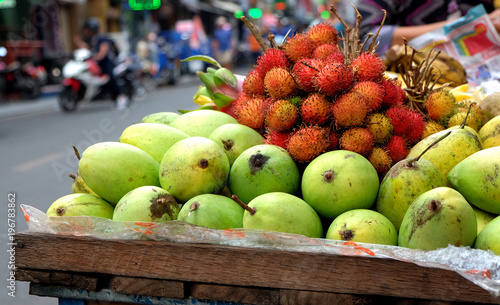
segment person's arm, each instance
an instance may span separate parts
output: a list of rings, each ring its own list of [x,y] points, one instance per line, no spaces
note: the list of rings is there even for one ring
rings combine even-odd
[[[98,61],[103,59],[107,54],[109,50],[109,43],[108,43],[104,41],[99,44],[99,48],[98,52],[94,55],[94,59]]]
[[[396,27],[393,33],[391,45],[403,45],[403,38],[405,38],[409,41],[419,36],[432,31],[443,26],[448,23],[454,21],[443,21],[424,25],[414,26],[400,26]],[[492,12],[488,14],[488,16],[498,32],[500,33],[500,9],[497,9]]]
[[[81,48],[90,49],[89,45],[85,42],[82,39],[79,35],[75,35],[73,41],[74,39],[74,42],[77,47],[77,48]]]

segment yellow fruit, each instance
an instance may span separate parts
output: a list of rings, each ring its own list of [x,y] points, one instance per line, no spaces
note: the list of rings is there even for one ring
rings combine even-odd
[[[499,115],[488,121],[479,131],[479,135],[481,140],[483,144],[483,149],[489,148],[491,147],[500,146],[500,115]]]

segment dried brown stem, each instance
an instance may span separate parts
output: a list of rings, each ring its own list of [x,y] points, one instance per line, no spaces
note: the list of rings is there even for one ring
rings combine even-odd
[[[256,209],[251,207],[250,207],[241,201],[238,196],[233,194],[232,197],[232,199],[236,202],[243,208],[251,214],[249,215],[254,215],[256,213]]]
[[[261,47],[263,51],[265,51],[270,48],[269,47],[261,35],[259,29],[249,20],[244,16],[243,16],[239,19],[242,20],[247,27],[255,38]]]
[[[78,160],[82,159],[81,158],[81,157],[77,149],[74,145],[72,145],[74,152]]]

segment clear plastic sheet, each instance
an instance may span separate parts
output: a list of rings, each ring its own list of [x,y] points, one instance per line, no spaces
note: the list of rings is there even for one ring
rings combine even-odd
[[[120,222],[97,217],[80,216],[66,217],[49,217],[43,212],[31,206],[21,205],[30,232],[45,233],[64,235],[87,236],[104,239],[151,240],[224,245],[288,251],[326,253],[340,255],[393,259],[413,263],[420,266],[445,269],[457,272],[462,276],[491,293],[495,297],[500,297],[500,256],[494,255],[492,252],[464,247],[449,246],[445,248],[432,251],[414,250],[400,247],[312,238],[299,235],[248,229],[222,230],[216,230],[195,226],[179,221],[174,221],[163,223],[135,222]]]

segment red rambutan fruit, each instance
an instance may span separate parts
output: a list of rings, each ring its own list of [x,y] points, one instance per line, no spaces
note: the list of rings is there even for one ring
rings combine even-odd
[[[313,26],[307,30],[306,35],[312,42],[316,46],[327,43],[337,44],[338,40],[338,34],[336,28],[326,23],[320,23]]]
[[[294,64],[293,68],[293,72],[295,76],[300,88],[305,91],[310,92],[315,91],[316,88],[313,82],[313,79],[318,72],[322,69],[325,63],[323,61],[316,59],[301,59]]]
[[[392,160],[386,150],[380,147],[374,147],[368,157],[369,162],[373,165],[379,175],[379,177],[383,177],[389,170],[392,164]]]
[[[291,129],[295,124],[298,118],[299,109],[286,100],[277,100],[268,107],[266,112],[265,119],[265,125],[267,129],[282,132]]]
[[[333,62],[340,63],[344,64],[345,63],[345,59],[343,54],[340,52],[335,52],[331,54],[324,60],[327,62]]]
[[[313,81],[321,92],[328,95],[333,96],[345,91],[349,90],[353,84],[354,78],[352,71],[345,65],[341,63],[327,63],[316,75],[313,79]]]
[[[338,126],[349,127],[363,124],[368,112],[366,105],[363,100],[363,96],[359,93],[355,91],[351,91],[338,97],[338,98],[334,103],[332,107],[333,117],[334,115],[335,122]]]
[[[275,67],[267,72],[264,78],[264,85],[265,89],[269,96],[275,99],[281,99],[290,96],[293,92],[297,90],[297,85],[294,79],[292,74],[285,68]]]
[[[404,138],[400,136],[394,135],[389,141],[386,146],[385,148],[388,154],[391,158],[393,164],[394,164],[404,159],[405,159],[409,152],[408,149],[408,145]]]
[[[366,53],[362,53],[351,62],[350,66],[354,74],[357,81],[371,81],[378,82],[381,80],[386,69],[386,66],[383,59],[379,57],[374,53]]]
[[[254,129],[259,129],[263,128],[266,111],[268,104],[264,96],[255,96],[243,99],[239,101],[237,107],[235,111],[235,117],[239,123],[247,126]]]
[[[287,68],[289,64],[289,61],[284,51],[274,48],[270,48],[263,53],[257,60],[255,70],[257,70],[259,74],[265,76],[268,71],[272,68],[276,67]]]
[[[435,89],[427,96],[425,104],[425,108],[429,117],[434,120],[441,121],[452,114],[455,109],[456,105],[456,100],[453,94],[449,90],[445,89]]]
[[[291,134],[288,140],[287,150],[295,161],[300,162],[309,162],[327,150],[329,146],[329,132],[328,128],[323,128],[316,126],[303,126]]]
[[[339,146],[340,134],[335,131],[332,129],[331,131],[330,129],[329,136],[330,145],[328,149],[330,151],[331,151],[339,149]]]
[[[404,106],[397,107],[393,107],[389,108],[386,112],[387,117],[389,117],[393,126],[393,133],[396,135],[403,136],[410,144],[415,142],[420,139],[425,127],[425,122],[423,117],[418,112],[410,110],[410,109]]]
[[[264,80],[264,76],[260,74],[257,70],[251,70],[247,75],[242,85],[243,92],[245,92],[245,94],[249,96],[260,95],[265,95]]]
[[[339,142],[340,144],[340,148],[346,150],[352,151],[360,154],[365,156],[372,151],[374,143],[373,140],[373,136],[368,129],[361,127],[355,127],[345,131],[340,138]]]
[[[334,53],[340,53],[340,52],[336,44],[326,43],[328,44],[322,44],[316,47],[312,53],[312,57],[314,58],[321,59],[325,59]]]
[[[406,93],[401,86],[401,82],[395,79],[384,79],[380,82],[384,88],[385,94],[383,100],[383,106],[387,107],[398,106],[404,105],[407,99]]]
[[[323,125],[329,122],[332,114],[331,109],[331,103],[322,95],[318,93],[314,93],[309,95],[302,103],[300,109],[303,122],[314,125]]]
[[[290,61],[295,62],[303,58],[307,58],[311,57],[314,47],[312,43],[309,39],[305,34],[298,34],[288,39],[284,47],[284,51],[286,55]]]
[[[377,83],[370,81],[364,81],[355,83],[352,90],[354,90],[360,93],[364,96],[367,103],[368,112],[372,112],[378,110],[381,106],[384,98],[385,92],[384,87]]]
[[[287,144],[290,133],[288,132],[280,132],[272,130],[267,130],[264,139],[265,137],[264,142],[267,144],[279,146],[285,149],[287,148]]]
[[[368,116],[366,125],[368,130],[371,132],[374,137],[374,143],[385,143],[392,137],[392,133],[393,127],[389,118],[385,115],[381,113],[373,113]]]

